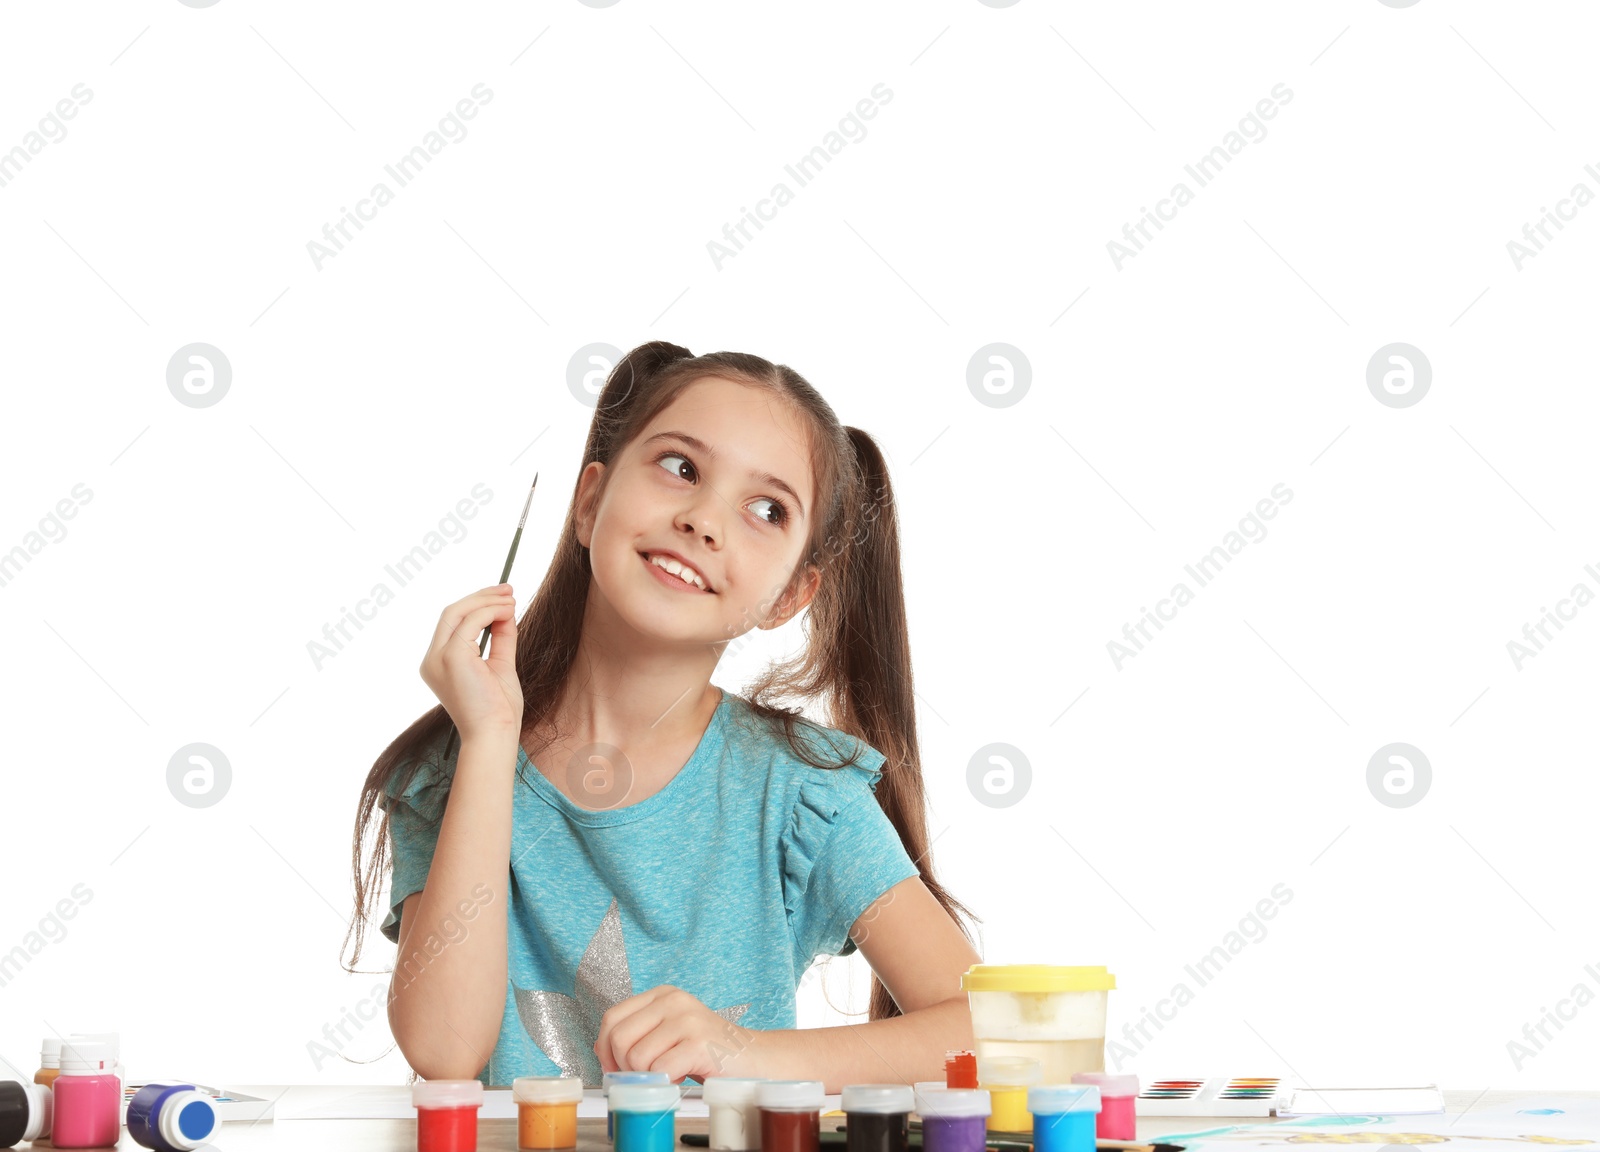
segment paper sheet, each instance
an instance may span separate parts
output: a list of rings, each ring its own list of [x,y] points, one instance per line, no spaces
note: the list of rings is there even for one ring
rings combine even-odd
[[[1442,1094],[1436,1086],[1422,1087],[1350,1088],[1297,1088],[1289,1091],[1287,1101],[1276,1109],[1277,1116],[1346,1116],[1358,1114],[1375,1114],[1387,1116],[1444,1113],[1445,1106]]]
[[[1533,1149],[1560,1149],[1572,1152],[1600,1152],[1600,1100],[1544,1099],[1532,1093],[1513,1102],[1454,1114],[1399,1116],[1368,1115],[1289,1120],[1273,1123],[1223,1127],[1198,1127],[1190,1132],[1161,1135],[1162,1142],[1182,1143],[1189,1152],[1245,1152],[1250,1149],[1305,1149],[1307,1145],[1368,1145],[1380,1150],[1386,1146],[1452,1144],[1451,1152],[1516,1152],[1507,1145],[1521,1144]]]

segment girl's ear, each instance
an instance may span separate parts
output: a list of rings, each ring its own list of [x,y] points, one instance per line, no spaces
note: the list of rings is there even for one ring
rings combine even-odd
[[[821,571],[816,565],[808,563],[804,572],[775,604],[766,621],[759,626],[766,631],[779,627],[790,620],[812,601],[821,583]]]
[[[591,547],[596,501],[599,485],[606,466],[601,461],[591,461],[581,473],[576,503],[575,532],[579,543],[586,549]]]

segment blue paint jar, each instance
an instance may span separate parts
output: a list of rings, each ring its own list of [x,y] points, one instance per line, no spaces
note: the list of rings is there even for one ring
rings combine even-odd
[[[614,1083],[608,1098],[608,1112],[615,1117],[615,1152],[674,1152],[676,1110],[680,1094],[679,1086],[669,1083]]]
[[[919,1083],[915,1092],[915,1109],[921,1120],[923,1152],[985,1152],[987,1121],[991,1111],[990,1093],[984,1089],[952,1089],[941,1086],[936,1082],[927,1082],[930,1086],[924,1087]]]
[[[1030,1086],[1027,1093],[1027,1107],[1033,1118],[1033,1140],[1035,1152],[1096,1152],[1096,1121],[1101,1108],[1100,1090],[1098,1086],[1085,1084],[1051,1084]]]
[[[130,1136],[140,1145],[161,1152],[190,1152],[206,1142],[216,1130],[218,1119],[213,1100],[194,1085],[180,1082],[151,1082],[135,1092],[127,1107],[126,1124]]]
[[[616,1071],[602,1073],[602,1097],[607,1103],[607,1123],[606,1138],[614,1142],[614,1129],[609,1100],[611,1087],[616,1084],[670,1084],[670,1080],[666,1072],[638,1071]]]

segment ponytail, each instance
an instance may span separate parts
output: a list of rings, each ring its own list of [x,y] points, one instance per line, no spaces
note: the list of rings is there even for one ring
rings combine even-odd
[[[834,635],[820,640],[832,646],[840,662],[838,725],[882,752],[886,758],[875,795],[917,868],[924,884],[970,941],[971,937],[957,914],[972,916],[941,884],[933,873],[926,816],[927,806],[917,735],[907,616],[903,588],[898,518],[886,463],[876,443],[864,430],[845,427],[853,451],[856,497],[844,581],[843,607]],[[869,1021],[901,1014],[887,989],[874,973],[869,1003]]]

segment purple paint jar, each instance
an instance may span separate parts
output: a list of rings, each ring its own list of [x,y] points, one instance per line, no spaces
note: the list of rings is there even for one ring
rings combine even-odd
[[[915,1095],[915,1109],[921,1121],[923,1152],[985,1152],[987,1123],[991,1108],[989,1092],[983,1089],[918,1088]]]

